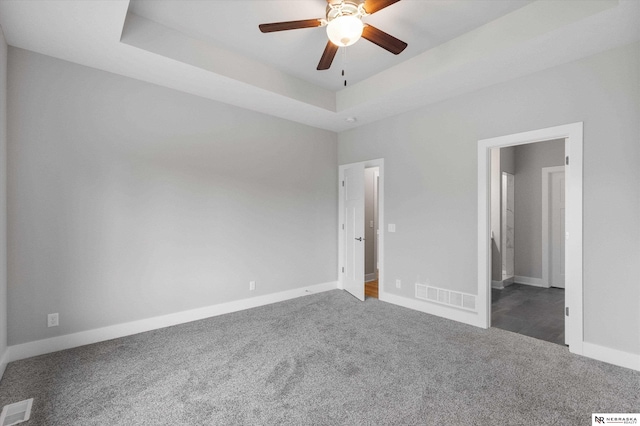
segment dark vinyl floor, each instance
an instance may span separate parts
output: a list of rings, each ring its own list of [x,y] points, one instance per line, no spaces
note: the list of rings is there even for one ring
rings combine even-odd
[[[554,343],[564,345],[564,305],[565,299],[564,289],[554,288],[542,288],[519,284],[513,284],[501,290],[492,289],[492,326]]]

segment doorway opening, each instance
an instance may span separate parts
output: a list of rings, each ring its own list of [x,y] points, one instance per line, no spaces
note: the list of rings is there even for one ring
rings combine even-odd
[[[491,321],[492,326],[561,345],[565,344],[564,242],[564,184],[565,140],[560,139],[491,149],[491,210],[492,262]],[[553,270],[551,281],[546,269]]]
[[[482,140],[478,141],[478,323],[486,329],[492,325],[492,259],[491,186],[491,157],[492,149],[518,146],[540,142],[564,139],[565,167],[565,233],[564,237],[565,249],[564,267],[565,285],[564,319],[565,323],[565,341],[572,353],[583,354],[583,310],[582,297],[583,293],[582,272],[582,202],[583,122],[570,124]],[[517,223],[519,213],[516,208],[514,216]],[[541,208],[535,213],[541,216]],[[514,280],[519,279],[516,270]],[[515,175],[515,186],[519,176]],[[524,283],[530,286],[536,282]],[[515,259],[519,258],[516,251]],[[538,284],[544,279],[540,278]]]
[[[378,218],[378,198],[379,176],[379,167],[373,167],[365,168],[365,207],[364,211],[365,217],[365,241],[364,248],[365,252],[364,256],[365,260],[364,264],[365,270],[365,298],[370,297],[378,299],[378,270],[377,253],[379,229]]]
[[[360,300],[364,301],[366,297],[379,297],[384,295],[384,234],[379,230],[383,229],[384,219],[384,159],[379,159],[339,166],[339,251],[338,277],[339,288],[346,290]]]

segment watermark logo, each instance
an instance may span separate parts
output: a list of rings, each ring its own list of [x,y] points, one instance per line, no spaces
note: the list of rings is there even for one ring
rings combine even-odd
[[[640,413],[594,413],[592,416],[592,426],[603,425],[607,424],[626,425],[640,425]]]

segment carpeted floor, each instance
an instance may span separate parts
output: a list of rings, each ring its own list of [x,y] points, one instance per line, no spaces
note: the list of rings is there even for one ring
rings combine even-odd
[[[589,425],[593,412],[640,412],[640,373],[570,354],[565,347],[494,328],[483,330],[370,299],[360,302],[339,289],[267,306],[11,363],[0,383],[1,405],[35,397],[31,420],[23,425],[374,425]]]

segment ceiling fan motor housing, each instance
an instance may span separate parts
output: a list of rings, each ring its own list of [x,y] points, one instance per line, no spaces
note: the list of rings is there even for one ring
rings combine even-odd
[[[326,18],[327,22],[331,22],[334,19],[341,16],[354,16],[360,19],[367,14],[364,8],[364,0],[327,0]]]

